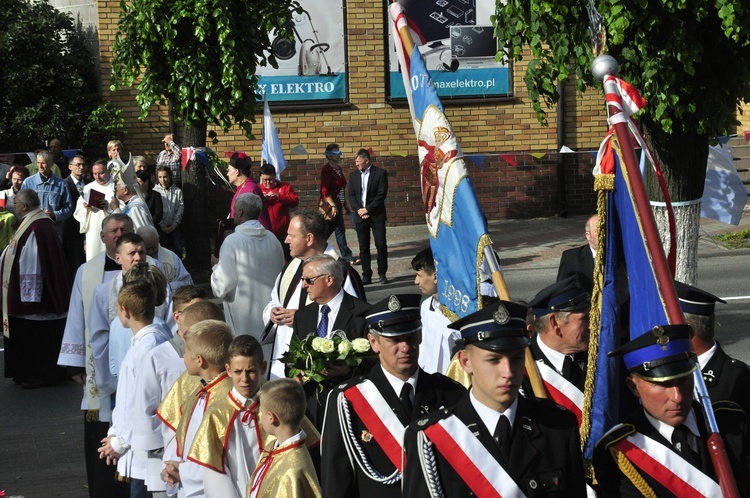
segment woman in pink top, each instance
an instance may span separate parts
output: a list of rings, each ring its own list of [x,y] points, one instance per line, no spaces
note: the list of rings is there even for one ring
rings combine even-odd
[[[252,163],[250,157],[243,152],[236,152],[232,154],[227,171],[227,176],[229,181],[236,189],[230,205],[230,209],[229,218],[234,218],[234,206],[237,196],[247,193],[252,193],[258,195],[263,201],[263,209],[258,220],[267,230],[271,230],[271,225],[264,196],[260,187],[254,180],[251,175],[251,169]]]

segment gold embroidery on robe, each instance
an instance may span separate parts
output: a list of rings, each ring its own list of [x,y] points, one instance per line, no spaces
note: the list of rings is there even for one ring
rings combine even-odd
[[[175,382],[157,409],[157,416],[172,430],[176,432],[181,416],[181,407],[188,395],[192,392],[196,391],[200,386],[200,378],[197,376],[192,376],[185,370]]]
[[[247,497],[252,497],[253,488],[257,488],[256,498],[322,498],[322,493],[309,452],[302,445],[303,441],[297,441],[289,445],[262,454],[259,463],[248,484]],[[258,482],[255,482],[257,473]]]
[[[186,452],[184,445],[188,427],[192,417],[193,412],[200,398],[205,396],[205,404],[204,413],[215,403],[222,400],[232,388],[232,382],[225,371],[222,373],[205,386],[201,386],[188,395],[181,407],[181,416],[177,427],[175,439],[176,443],[176,452],[178,456],[183,457]]]

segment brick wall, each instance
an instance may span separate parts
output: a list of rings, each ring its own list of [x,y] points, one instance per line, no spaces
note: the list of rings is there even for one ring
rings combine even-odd
[[[305,156],[287,156],[289,167],[283,178],[291,182],[303,198],[302,205],[315,206],[319,175],[325,144],[336,141],[345,153],[345,168],[353,169],[353,155],[361,147],[374,149],[377,164],[389,170],[390,186],[388,205],[391,223],[422,223],[420,192],[415,139],[407,107],[389,105],[385,99],[385,63],[383,49],[382,0],[353,0],[346,3],[350,105],[322,110],[272,111],[284,151],[301,144],[309,153]],[[446,112],[465,154],[486,155],[481,169],[469,162],[469,169],[481,204],[489,219],[522,218],[566,212],[590,212],[594,206],[589,153],[558,155],[556,108],[549,111],[547,128],[540,125],[528,100],[523,78],[526,62],[520,62],[512,70],[514,97],[500,102],[479,102],[468,105],[446,105]],[[169,128],[165,106],[152,108],[146,121],[139,121],[134,90],[113,92],[109,91],[112,49],[119,10],[119,1],[103,0],[98,3],[103,96],[123,108],[128,127],[126,151],[145,154],[153,163],[161,147],[160,140]],[[589,151],[596,148],[606,130],[602,94],[593,90],[584,95],[577,95],[571,83],[567,83],[564,110],[564,145],[578,151]],[[238,128],[226,134],[216,129],[221,143],[212,148],[222,157],[225,150],[244,150],[257,160],[260,154],[260,140],[247,140]],[[512,167],[496,154],[515,154],[518,165]],[[559,188],[558,160],[564,164],[564,192]],[[211,200],[217,212],[223,212],[224,195]],[[546,157],[537,160],[530,153],[545,153]],[[254,129],[259,136],[261,116],[257,116],[258,122]]]

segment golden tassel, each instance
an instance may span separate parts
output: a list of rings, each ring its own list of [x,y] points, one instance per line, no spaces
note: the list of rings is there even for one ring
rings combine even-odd
[[[609,448],[611,454],[621,471],[632,483],[643,496],[647,498],[658,498],[656,494],[653,490],[647,483],[637,470],[622,452],[613,447]]]

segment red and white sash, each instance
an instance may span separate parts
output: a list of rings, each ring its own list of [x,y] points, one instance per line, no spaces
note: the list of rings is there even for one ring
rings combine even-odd
[[[628,459],[640,469],[655,479],[677,496],[688,498],[714,497],[719,498],[723,497],[719,484],[686,461],[670,448],[640,433],[636,432],[612,445],[612,446],[623,453]],[[621,426],[616,426],[614,430]]]
[[[453,415],[441,420],[422,431],[472,491],[480,498],[525,498],[524,493],[507,472],[462,421]]]
[[[361,383],[355,385],[344,391],[343,395],[349,402],[359,418],[367,428],[389,459],[400,473],[403,469],[402,462],[403,443],[405,428],[375,385],[370,380],[366,380]]]
[[[537,362],[538,369],[551,399],[556,403],[567,409],[575,415],[580,426],[582,418],[582,412],[584,399],[583,394],[578,388],[549,366],[542,362]]]

